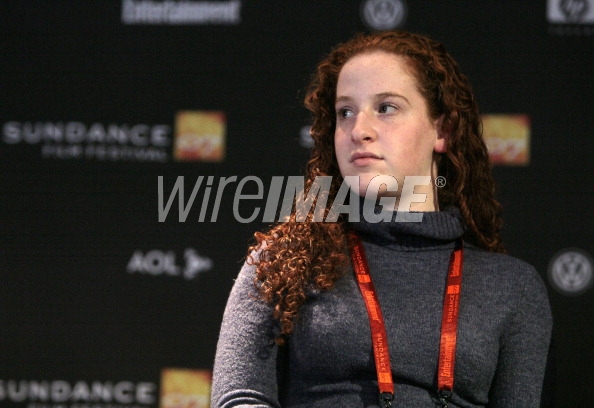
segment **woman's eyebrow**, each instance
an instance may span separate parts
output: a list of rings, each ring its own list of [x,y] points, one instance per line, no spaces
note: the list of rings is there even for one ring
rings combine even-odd
[[[408,103],[410,103],[407,98],[403,95],[398,93],[392,92],[381,92],[383,93],[376,94],[374,97],[376,100],[381,99],[388,97],[392,97],[399,98],[404,100]]]
[[[374,95],[373,96],[374,99],[377,100],[383,99],[387,97],[392,97],[399,98],[404,100],[408,103],[410,103],[407,98],[403,95],[398,93],[392,92],[382,92]],[[349,102],[353,101],[354,98],[344,95],[340,95],[342,96],[337,96],[336,101],[336,103],[341,102]]]

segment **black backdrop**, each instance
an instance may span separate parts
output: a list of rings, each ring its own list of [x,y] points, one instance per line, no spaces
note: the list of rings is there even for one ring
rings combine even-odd
[[[204,376],[207,385],[224,304],[252,233],[265,225],[260,217],[249,223],[239,223],[233,213],[234,183],[223,194],[217,221],[211,223],[212,199],[204,222],[198,222],[202,189],[185,222],[179,222],[176,200],[163,223],[158,221],[158,178],[162,175],[166,201],[179,175],[185,177],[186,200],[199,176],[214,176],[213,191],[222,177],[257,175],[267,187],[272,176],[300,175],[308,154],[303,135],[308,116],[301,105],[302,91],[316,62],[336,43],[374,26],[360,11],[367,4],[392,8],[401,28],[424,33],[444,42],[473,82],[482,112],[529,117],[529,161],[523,165],[497,165],[495,174],[505,212],[504,238],[510,253],[535,264],[548,285],[555,321],[558,406],[571,407],[591,405],[590,385],[594,379],[594,295],[585,282],[591,277],[594,235],[594,184],[590,157],[594,149],[594,2],[470,0],[314,1],[147,1],[13,0],[0,2],[0,217],[0,406],[170,406],[173,397],[207,407],[197,388],[187,384],[192,374]],[[224,138],[222,159],[180,160],[173,154],[179,131],[175,116],[182,112],[220,111],[218,139]],[[158,17],[160,9],[185,6],[183,21]],[[559,266],[553,261],[570,250],[576,262]],[[170,371],[186,378],[186,384],[175,389]],[[560,271],[566,285],[555,285],[548,272]],[[256,205],[251,203],[239,208],[246,218]],[[584,280],[571,282],[567,271]],[[121,133],[109,133],[110,126],[119,128]]]

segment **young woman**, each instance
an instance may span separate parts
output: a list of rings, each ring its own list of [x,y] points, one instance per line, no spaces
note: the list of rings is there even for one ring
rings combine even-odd
[[[545,286],[531,265],[505,255],[500,236],[500,205],[494,198],[494,185],[478,111],[469,82],[442,45],[424,36],[403,32],[383,32],[356,37],[338,46],[319,64],[304,102],[313,115],[312,136],[315,143],[307,169],[305,190],[311,188],[317,176],[332,176],[328,208],[346,180],[358,196],[361,215],[356,222],[343,212],[336,222],[314,222],[312,214],[302,223],[293,217],[255,236],[256,240],[233,287],[223,319],[213,373],[212,407],[431,407],[536,407],[540,405],[552,323]],[[373,216],[365,216],[366,196],[380,199],[372,202]],[[409,179],[421,181],[414,189],[406,186]],[[404,211],[417,218],[397,218]]]

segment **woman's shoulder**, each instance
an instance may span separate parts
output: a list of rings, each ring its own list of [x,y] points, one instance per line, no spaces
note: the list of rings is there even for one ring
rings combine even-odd
[[[474,302],[482,307],[489,306],[497,310],[500,315],[509,317],[518,316],[517,318],[538,321],[542,323],[543,328],[550,328],[552,321],[547,289],[541,274],[529,263],[516,257],[506,254],[489,252],[475,247],[469,246],[464,253],[464,277],[468,295]]]
[[[531,273],[536,270],[531,264],[515,256],[505,253],[488,252],[488,251],[465,242],[464,245],[464,257],[466,262],[480,263],[486,268],[495,268],[501,271],[508,271],[514,273]]]
[[[546,293],[546,288],[542,277],[533,265],[521,259],[511,255],[502,253],[494,253],[466,244],[464,254],[464,262],[465,270],[472,274],[479,276],[485,282],[493,285],[493,287],[506,288],[515,292],[519,290],[534,292]]]

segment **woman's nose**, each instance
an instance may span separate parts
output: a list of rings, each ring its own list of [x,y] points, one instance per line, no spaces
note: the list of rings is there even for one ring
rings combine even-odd
[[[364,111],[360,111],[356,117],[355,123],[352,129],[351,134],[352,140],[359,143],[362,142],[375,140],[377,134],[373,125],[373,117],[368,113]]]

